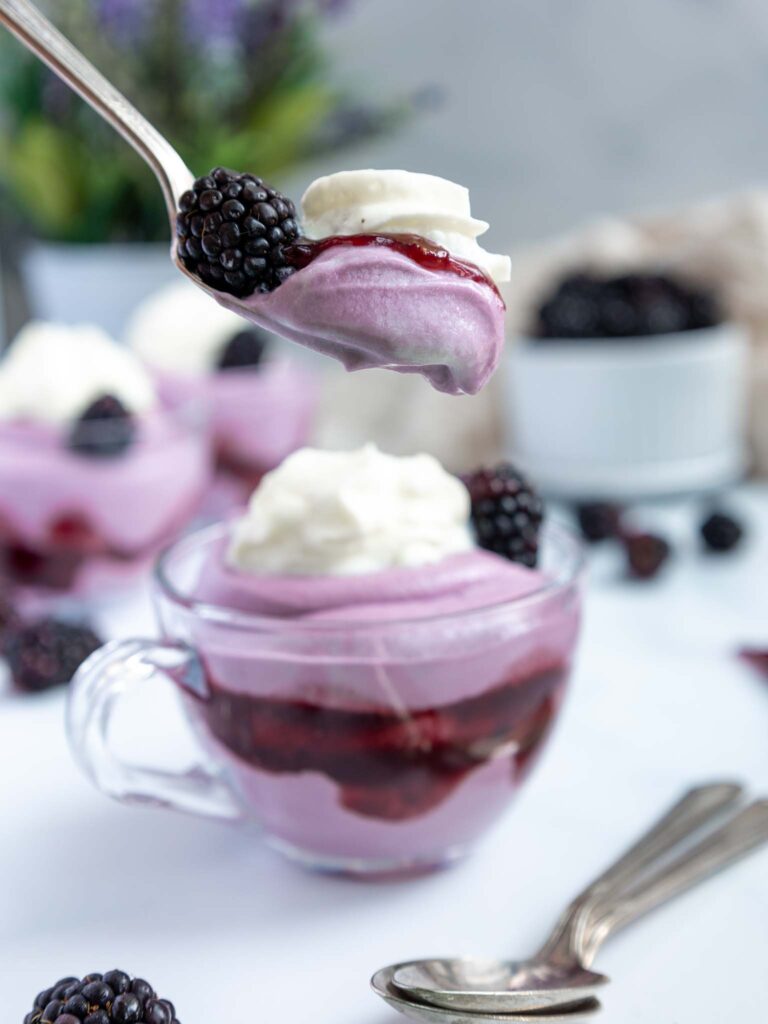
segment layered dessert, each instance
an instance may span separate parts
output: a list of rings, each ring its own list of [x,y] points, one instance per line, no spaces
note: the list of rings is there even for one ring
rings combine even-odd
[[[440,177],[397,170],[344,171],[315,180],[302,197],[302,229],[293,202],[255,176],[216,168],[181,197],[177,226],[177,254],[184,267],[224,305],[277,334],[340,360],[349,371],[377,367],[423,374],[440,392],[474,394],[484,386],[497,365],[503,344],[505,307],[497,286],[510,277],[510,258],[486,252],[476,240],[489,226],[471,216],[468,190]]]
[[[32,322],[17,335],[0,366],[0,573],[17,587],[81,594],[131,575],[183,526],[199,501],[208,477],[207,444],[192,410],[160,402],[150,376],[136,357],[95,327]]]
[[[448,474],[430,455],[396,459],[370,447],[346,453],[301,449],[264,478],[245,515],[218,534],[203,551],[190,597],[204,614],[188,628],[205,672],[204,696],[186,697],[201,734],[272,838],[289,850],[320,864],[388,867],[438,863],[466,849],[506,806],[542,747],[562,699],[578,628],[579,610],[576,570],[553,559],[548,567],[537,565],[542,511],[539,499],[509,466],[477,474],[466,483]],[[219,625],[224,608],[230,621]]]
[[[183,281],[164,288],[144,302],[136,312],[128,328],[127,343],[152,370],[161,393],[176,400],[186,396],[197,396],[207,406],[219,480],[218,492],[242,506],[265,471],[278,465],[289,453],[307,442],[317,401],[317,386],[309,370],[280,352],[278,338],[216,304],[189,282]]]

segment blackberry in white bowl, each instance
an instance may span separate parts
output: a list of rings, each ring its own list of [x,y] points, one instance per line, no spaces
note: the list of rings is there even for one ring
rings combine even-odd
[[[573,273],[553,284],[530,312],[527,334],[508,347],[505,404],[507,454],[523,465],[536,465],[539,484],[545,492],[577,500],[622,499],[692,492],[718,487],[740,477],[746,465],[744,430],[747,344],[741,329],[725,318],[717,295],[670,273],[648,271],[611,275],[586,272]]]

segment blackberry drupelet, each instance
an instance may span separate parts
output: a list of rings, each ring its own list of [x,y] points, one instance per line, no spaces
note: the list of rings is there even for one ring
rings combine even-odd
[[[621,531],[621,508],[614,504],[603,502],[592,502],[578,505],[576,509],[576,513],[581,534],[588,543],[595,543],[617,537]]]
[[[737,546],[743,538],[744,530],[741,524],[733,517],[722,511],[713,511],[701,524],[700,531],[703,542],[709,550],[719,553],[728,552]]]
[[[124,971],[110,971],[103,975],[93,974],[81,979],[65,978],[37,995],[33,1009],[24,1019],[24,1024],[178,1024],[173,1004],[168,1000],[159,998],[147,981],[139,978],[132,979]]]
[[[656,576],[668,559],[671,552],[670,544],[663,538],[657,535],[649,533],[636,533],[627,535],[623,539],[627,560],[627,564],[630,575],[638,579],[650,579]]]
[[[69,441],[70,449],[82,455],[96,457],[114,457],[123,453],[133,442],[136,429],[135,420],[119,399],[111,395],[104,395],[91,403],[75,422],[70,432]]]
[[[269,342],[268,334],[255,327],[238,331],[227,343],[221,352],[218,362],[218,368],[222,370],[231,369],[252,369],[260,365]]]
[[[44,618],[36,622],[20,626],[8,632],[5,643],[4,653],[8,663],[14,685],[24,691],[37,692],[68,683],[82,662],[100,646],[103,641],[89,628],[58,621],[52,618]],[[95,984],[99,984],[99,979],[94,979]]]
[[[522,475],[510,463],[502,463],[491,469],[480,469],[465,479],[471,497],[471,518],[479,546],[531,568],[537,565],[540,529],[544,516],[543,501]]]
[[[210,174],[196,180],[192,189],[182,194],[177,221],[177,252],[184,267],[211,288],[243,298],[255,292],[270,293],[296,271],[287,264],[284,248],[300,236],[294,203],[255,175],[239,173],[217,166]]]

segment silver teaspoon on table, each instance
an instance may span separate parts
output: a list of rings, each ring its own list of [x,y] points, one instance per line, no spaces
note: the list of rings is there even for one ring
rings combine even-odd
[[[424,1020],[423,1008],[427,1005],[449,1022],[464,1013],[487,1019],[506,1014],[546,1012],[580,1000],[591,999],[608,978],[588,969],[599,947],[610,934],[730,864],[768,840],[768,802],[761,800],[732,817],[727,823],[672,860],[672,855],[683,843],[735,805],[742,791],[737,785],[722,783],[700,787],[688,793],[635,845],[573,901],[538,954],[525,961],[501,961],[464,958],[426,960],[394,965],[374,977],[374,990],[402,1012]]]

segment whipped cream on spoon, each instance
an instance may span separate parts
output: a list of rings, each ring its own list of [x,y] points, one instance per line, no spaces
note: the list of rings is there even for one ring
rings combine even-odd
[[[466,190],[442,179],[396,171],[344,172],[316,182],[304,197],[310,222],[340,228],[342,243],[302,254],[303,264],[268,268],[272,280],[264,282],[260,262],[265,258],[261,240],[270,246],[299,237],[290,202],[254,176],[234,174],[226,181],[222,167],[196,181],[175,149],[28,0],[0,0],[0,22],[87,102],[129,142],[154,171],[164,195],[169,218],[178,237],[170,254],[179,269],[226,307],[268,329],[339,359],[350,370],[377,366],[423,374],[437,389],[452,393],[474,393],[483,386],[497,365],[503,341],[504,305],[492,281],[509,275],[506,259],[482,252],[474,239],[486,226],[470,217]],[[206,278],[197,273],[206,232],[219,267]],[[234,227],[223,235],[219,230],[230,219],[240,230],[243,214],[252,220],[245,230],[249,244],[240,249]],[[239,275],[251,273],[265,287],[252,291]],[[216,231],[204,230],[205,214],[222,217]],[[367,233],[342,234],[358,223]],[[259,206],[268,207],[259,221]]]

